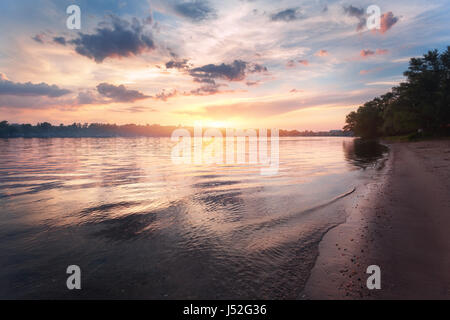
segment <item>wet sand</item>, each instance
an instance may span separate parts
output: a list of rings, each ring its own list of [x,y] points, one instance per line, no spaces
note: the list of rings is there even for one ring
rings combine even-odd
[[[450,299],[450,140],[390,144],[391,152],[384,168],[378,172],[371,183],[357,189],[355,193],[343,200],[347,216],[346,222],[330,230],[324,237],[319,246],[319,256],[304,289],[300,295],[299,299]],[[367,290],[366,281],[369,276],[366,272],[368,265],[378,265],[381,269],[381,290]]]

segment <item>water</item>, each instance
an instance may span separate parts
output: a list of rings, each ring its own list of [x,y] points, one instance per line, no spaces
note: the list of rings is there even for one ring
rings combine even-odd
[[[139,299],[296,298],[307,278],[317,255],[317,245],[326,231],[345,219],[345,212],[326,209],[329,204],[368,180],[387,150],[376,144],[367,146],[347,137],[315,138],[281,138],[279,174],[272,176],[261,176],[258,165],[178,165],[171,162],[172,142],[167,138],[0,139],[0,298],[135,298]],[[73,264],[80,266],[82,273],[82,290],[69,291],[66,287],[66,267]]]

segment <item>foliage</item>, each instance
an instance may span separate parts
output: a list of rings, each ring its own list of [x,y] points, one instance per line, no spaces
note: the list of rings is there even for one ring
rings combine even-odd
[[[436,50],[430,51],[421,58],[411,58],[408,69],[404,74],[407,81],[395,87],[389,92],[366,103],[355,111],[348,114],[346,120],[345,131],[351,131],[357,136],[364,138],[373,138],[381,136],[405,135],[424,131],[427,135],[434,134],[448,134],[450,121],[450,45],[442,54]]]

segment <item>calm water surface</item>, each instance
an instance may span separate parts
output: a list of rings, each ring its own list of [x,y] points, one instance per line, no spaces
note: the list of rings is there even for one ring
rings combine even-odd
[[[136,298],[140,299],[217,298],[296,298],[307,278],[317,255],[317,245],[326,231],[345,219],[345,212],[324,209],[329,203],[367,181],[386,152],[385,148],[374,143],[367,145],[349,138],[282,138],[280,142],[280,166],[278,175],[261,177],[258,165],[178,165],[171,162],[172,143],[169,138],[0,139],[0,298]],[[66,267],[73,264],[79,265],[82,271],[82,291],[69,291],[66,287]]]

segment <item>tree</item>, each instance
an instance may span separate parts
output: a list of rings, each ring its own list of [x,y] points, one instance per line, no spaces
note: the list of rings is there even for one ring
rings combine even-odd
[[[411,58],[408,69],[404,74],[408,80],[380,97],[378,97],[358,108],[356,112],[352,112],[347,116],[344,130],[353,132],[358,136],[369,138],[385,135],[409,134],[421,129],[428,133],[442,133],[448,130],[450,122],[450,46],[441,54],[436,50],[430,51],[421,58]]]

